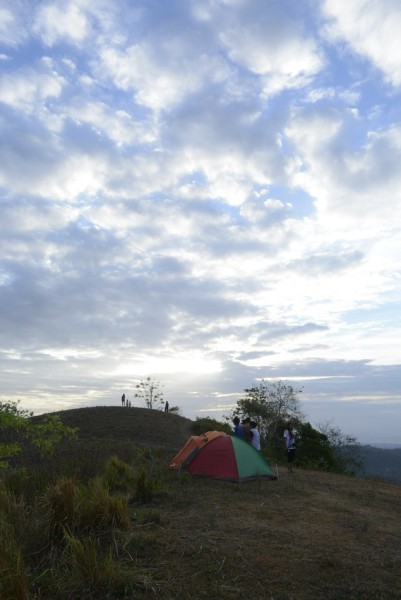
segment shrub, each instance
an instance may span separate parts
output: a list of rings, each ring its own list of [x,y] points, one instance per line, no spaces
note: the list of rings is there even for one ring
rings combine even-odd
[[[81,502],[79,518],[81,529],[90,531],[108,528],[114,528],[127,529],[130,523],[127,499],[121,496],[113,497],[110,493],[102,478],[98,477],[91,481],[85,489]]]
[[[111,491],[128,491],[134,486],[134,476],[132,467],[120,459],[116,456],[112,456],[106,463],[102,478]]]
[[[192,427],[192,431],[194,435],[200,435],[209,431],[222,431],[228,434],[233,434],[233,428],[227,423],[221,422],[216,420],[209,417],[197,417]]]

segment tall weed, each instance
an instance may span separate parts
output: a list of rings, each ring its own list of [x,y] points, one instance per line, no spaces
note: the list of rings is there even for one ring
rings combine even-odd
[[[154,450],[147,448],[140,451],[135,462],[135,469],[133,495],[133,499],[139,502],[148,503],[157,498],[167,494],[167,489],[165,480],[166,474],[165,464],[161,461],[160,454]]]
[[[98,477],[89,483],[82,494],[81,499],[79,519],[81,528],[85,530],[91,530],[109,528],[115,528],[128,529],[130,522],[127,499],[122,496],[112,497],[102,478]]]
[[[98,540],[87,537],[81,540],[76,536],[70,535],[66,530],[64,533],[70,555],[72,572],[77,578],[79,583],[84,584],[84,587],[108,587],[119,577],[117,565],[113,562],[111,551],[108,551],[105,556],[102,556],[101,547]]]
[[[132,467],[114,455],[107,461],[102,478],[111,491],[122,491],[126,492],[130,490],[134,484],[134,475]]]
[[[44,496],[44,508],[47,508],[48,518],[48,529],[55,534],[56,537],[62,537],[64,529],[75,530],[77,519],[76,508],[78,491],[76,483],[74,478],[66,478],[61,480],[53,486],[49,487]]]
[[[0,536],[2,540],[0,547],[0,598],[16,600],[28,600],[28,585],[21,550],[18,548],[12,527],[4,522],[2,514],[0,525]]]

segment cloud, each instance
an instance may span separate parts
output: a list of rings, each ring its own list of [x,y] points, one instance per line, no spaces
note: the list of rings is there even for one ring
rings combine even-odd
[[[26,20],[30,10],[29,4],[24,0],[4,0],[0,9],[0,42],[5,45],[8,51],[18,47],[25,42],[29,37],[29,33],[26,26]]]
[[[46,45],[51,46],[60,41],[66,41],[75,44],[81,44],[89,34],[89,24],[85,13],[79,5],[79,3],[71,2],[62,3],[48,3],[38,7],[36,14],[34,30],[41,38]]]
[[[114,402],[144,374],[162,375],[167,391],[189,416],[228,409],[251,382],[267,376],[303,382],[314,411],[321,414],[326,406],[363,406],[363,402],[394,402],[394,383],[397,377],[400,250],[400,133],[396,59],[387,60],[377,43],[385,35],[394,40],[389,22],[383,30],[378,18],[383,9],[376,2],[336,3],[262,3],[255,0],[156,1],[152,2],[73,0],[33,3],[18,1],[3,3],[0,14],[1,61],[3,72],[0,81],[0,249],[1,397],[17,396],[39,409]],[[384,8],[396,18],[397,6],[385,1]],[[351,39],[350,23],[358,24]],[[374,19],[378,27],[367,34]]]
[[[344,0],[325,0],[323,4],[323,14],[329,18],[327,32],[331,39],[338,41],[345,40],[352,50],[366,57],[379,69],[384,73],[386,80],[395,86],[399,86],[401,82],[401,63],[397,49],[398,45],[399,32],[401,25],[401,12],[399,3],[395,0],[358,0],[351,3]]]
[[[366,226],[376,228],[383,222],[387,222],[390,214],[398,221],[400,214],[399,207],[399,189],[400,177],[397,165],[400,154],[400,132],[398,126],[391,126],[380,131],[368,131],[364,140],[355,147],[355,140],[351,141],[349,130],[354,128],[354,116],[349,113],[342,113],[336,108],[320,107],[308,108],[296,112],[286,128],[287,137],[300,150],[299,161],[291,175],[295,184],[303,187],[315,200],[317,208],[321,214],[328,212],[342,218],[349,218],[353,228],[358,220]],[[386,197],[385,203],[378,202],[377,197],[378,193]]]
[[[289,87],[297,87],[305,85],[323,66],[321,54],[312,36],[305,35],[305,28],[299,13],[294,13],[290,3],[286,2],[278,4],[266,4],[261,7],[260,3],[253,1],[234,4],[236,11],[230,11],[230,5],[219,13],[219,18],[223,24],[219,33],[219,37],[227,51],[229,58],[235,63],[244,67],[256,75],[261,76],[263,83],[263,94],[268,95]]]
[[[0,82],[0,101],[24,113],[30,114],[39,106],[51,99],[60,95],[65,82],[62,78],[53,73],[47,73],[42,70],[37,71],[32,69],[24,69],[19,72],[5,75]]]

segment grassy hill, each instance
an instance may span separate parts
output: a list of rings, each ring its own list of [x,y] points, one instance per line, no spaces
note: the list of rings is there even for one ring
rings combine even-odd
[[[82,510],[89,492],[79,492],[76,481],[59,483],[39,498],[38,504],[52,509],[50,521],[54,521],[48,555],[43,554],[44,542],[30,540],[23,548],[29,595],[15,597],[32,599],[103,598],[222,599],[281,600],[320,599],[328,600],[401,599],[401,547],[399,540],[401,517],[401,485],[310,471],[299,471],[289,475],[279,466],[279,481],[257,481],[241,484],[192,477],[167,470],[166,464],[189,437],[193,423],[179,416],[137,408],[103,407],[71,410],[58,413],[65,424],[78,427],[79,437],[74,448],[63,448],[56,461],[74,456],[74,465],[89,464],[90,457],[96,458],[96,467],[101,473],[108,454],[115,451],[134,466],[128,471],[118,464],[119,479],[108,474],[108,492],[98,481],[93,484],[110,511],[114,506],[113,518],[88,521],[88,514]],[[30,507],[32,536],[39,531],[45,539],[45,528],[33,527],[38,514]],[[53,538],[56,525],[61,523],[70,533]],[[71,497],[69,509],[62,512],[60,508]],[[56,523],[55,506],[62,515]],[[88,502],[93,514],[94,499]],[[122,514],[123,499],[127,512]]]
[[[174,452],[178,445],[185,442],[191,434],[192,421],[174,414],[167,414],[159,410],[151,410],[144,408],[130,408],[107,406],[103,407],[95,407],[74,409],[52,413],[52,415],[59,415],[64,424],[78,428],[78,435],[81,440],[96,439],[106,439],[120,441],[128,441],[141,446],[149,446],[157,448],[162,448],[169,452]],[[43,417],[33,417],[39,420]]]

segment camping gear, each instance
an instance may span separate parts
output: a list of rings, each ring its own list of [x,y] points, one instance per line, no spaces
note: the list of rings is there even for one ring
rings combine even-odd
[[[258,479],[268,479],[273,480],[277,479],[263,455],[245,441],[235,436],[231,436],[223,433],[208,440],[204,438],[197,447],[190,439],[177,456],[184,452],[183,459],[179,465],[186,471],[194,475],[205,476],[235,482],[243,482]],[[177,464],[176,457],[170,464],[170,468],[178,468],[172,464]],[[190,444],[191,450],[185,454],[185,449]]]
[[[202,447],[210,441],[217,437],[229,435],[220,431],[210,431],[205,433],[198,436],[191,436],[183,447],[174,458],[170,461],[169,466],[170,469],[177,469],[181,468],[183,464],[188,462],[188,459]]]

